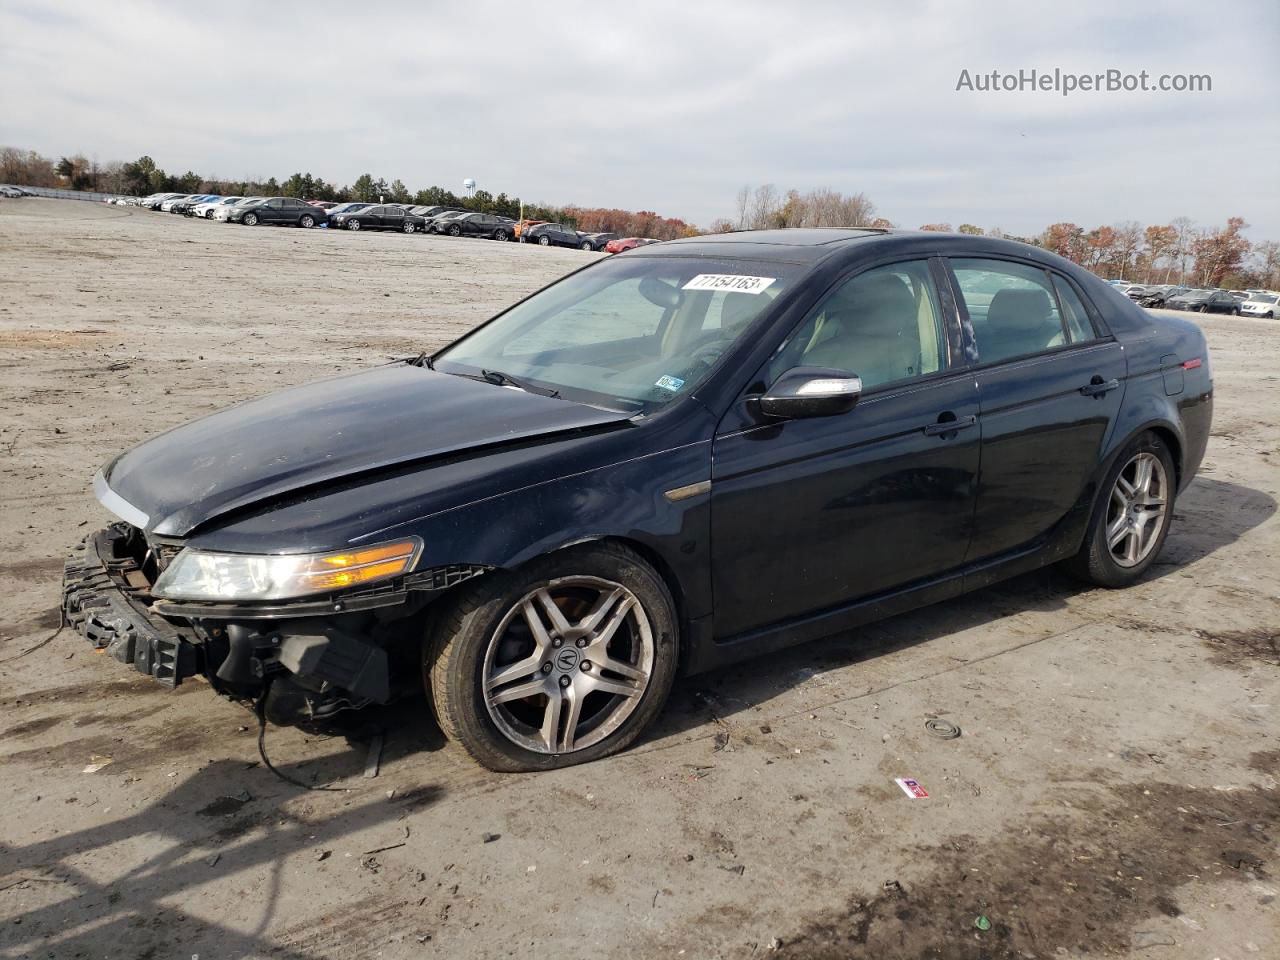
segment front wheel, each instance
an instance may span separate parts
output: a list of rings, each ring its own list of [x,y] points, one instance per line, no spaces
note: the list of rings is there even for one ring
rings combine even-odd
[[[1209,313],[1209,308],[1207,305],[1203,305],[1198,308],[1200,313],[1205,314]]]
[[[259,217],[253,213],[248,213],[243,218],[243,224],[247,226],[255,226],[259,221]]]
[[[663,708],[675,677],[679,633],[674,604],[662,578],[639,556],[621,545],[594,543],[570,548],[532,562],[519,570],[490,575],[463,587],[424,645],[424,675],[441,728],[481,764],[496,771],[523,772],[557,768],[602,758],[628,746]]]
[[[580,248],[585,251],[591,251],[594,249],[590,241],[583,241]]]
[[[1120,455],[1105,479],[1080,551],[1064,563],[1064,569],[1080,579],[1104,587],[1123,587],[1134,583],[1154,562],[1168,534],[1176,494],[1175,469],[1172,456],[1166,444],[1154,433],[1144,433],[1133,440]]]
[[[461,228],[456,225],[449,227],[447,232],[450,236],[455,237],[460,236],[461,232]]]
[[[360,220],[352,219],[347,222],[347,229],[353,231],[359,231],[361,228]]]

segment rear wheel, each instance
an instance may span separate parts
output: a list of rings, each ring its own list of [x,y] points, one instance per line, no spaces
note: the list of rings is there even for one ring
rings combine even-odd
[[[677,657],[677,621],[673,601],[660,576],[633,551],[615,544],[580,545],[539,559],[517,571],[495,574],[464,587],[424,647],[424,675],[441,728],[476,760],[490,769],[515,772],[551,769],[594,760],[622,749],[632,742],[662,708],[674,680]]]
[[[545,234],[538,237],[538,243],[543,246],[547,246],[550,245],[551,241],[549,236]]]
[[[1176,491],[1174,462],[1167,445],[1154,433],[1145,433],[1134,439],[1118,458],[1104,481],[1080,551],[1063,564],[1066,570],[1081,579],[1104,587],[1123,587],[1135,582],[1155,560],[1168,534]]]
[[[309,214],[304,214],[299,221],[299,227],[310,229],[315,226],[315,220],[313,216]]]
[[[493,237],[494,241],[505,242],[508,238],[507,232],[503,229],[500,228],[494,231]]]
[[[416,230],[416,226],[412,221],[406,220],[403,225],[402,229],[405,234],[413,234]]]

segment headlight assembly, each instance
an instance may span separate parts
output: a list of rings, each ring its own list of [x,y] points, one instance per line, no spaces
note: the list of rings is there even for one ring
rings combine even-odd
[[[162,599],[229,602],[288,599],[326,593],[387,579],[413,571],[422,549],[422,540],[413,538],[366,547],[320,554],[258,555],[209,552],[184,548],[157,579],[152,590],[153,595]]]

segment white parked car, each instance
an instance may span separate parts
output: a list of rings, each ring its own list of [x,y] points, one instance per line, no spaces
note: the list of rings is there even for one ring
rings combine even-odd
[[[232,209],[240,204],[267,199],[263,197],[247,197],[235,203],[215,206],[213,219],[223,222],[228,222]]]
[[[191,208],[190,214],[194,217],[208,219],[215,219],[215,212],[218,207],[223,206],[229,206],[239,202],[246,198],[240,197],[226,197],[200,203]]]
[[[1258,293],[1252,295],[1239,305],[1239,312],[1241,316],[1265,318],[1274,318],[1280,314],[1280,295],[1272,293]]]

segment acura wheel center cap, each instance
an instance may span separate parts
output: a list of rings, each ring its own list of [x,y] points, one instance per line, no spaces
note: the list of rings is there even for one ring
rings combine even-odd
[[[574,670],[578,666],[581,656],[578,649],[571,647],[567,647],[558,651],[554,659],[555,664],[558,670],[563,673],[568,673]]]

